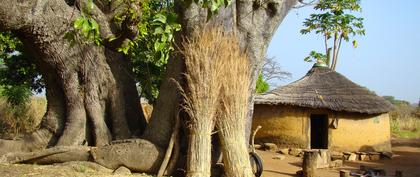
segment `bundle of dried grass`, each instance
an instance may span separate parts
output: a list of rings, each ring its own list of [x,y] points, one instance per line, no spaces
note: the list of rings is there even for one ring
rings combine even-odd
[[[226,38],[221,30],[210,28],[201,29],[196,31],[192,39],[186,40],[183,44],[183,54],[185,58],[187,87],[183,93],[185,103],[183,107],[190,117],[189,128],[189,145],[187,161],[187,177],[209,177],[211,165],[211,134],[215,124],[215,114],[219,104],[219,96],[221,85],[221,70],[226,68],[222,68],[220,60],[224,58],[224,53],[228,44],[223,38]]]
[[[238,42],[234,36],[225,39],[227,44],[224,51],[222,63],[223,68],[221,75],[225,76],[221,79],[222,87],[221,92],[222,106],[218,113],[218,117],[216,122],[222,147],[223,160],[225,167],[225,175],[231,177],[252,177],[253,175],[248,153],[247,144],[245,133],[247,108],[248,108],[248,101],[250,80],[249,69],[249,61],[246,55],[240,51]]]

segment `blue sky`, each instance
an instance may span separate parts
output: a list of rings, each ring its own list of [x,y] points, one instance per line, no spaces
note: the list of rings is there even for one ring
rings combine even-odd
[[[362,0],[362,12],[355,14],[364,18],[364,24],[366,32],[365,36],[355,38],[358,42],[358,48],[353,48],[350,43],[342,45],[336,71],[344,75],[355,83],[366,87],[375,92],[380,96],[387,95],[395,96],[398,99],[406,100],[413,103],[418,103],[420,96],[420,0]],[[311,50],[324,51],[322,37],[314,34],[302,35],[298,32],[302,27],[302,23],[310,14],[315,12],[312,6],[298,9],[293,9],[283,21],[273,38],[269,47],[267,55],[270,57],[274,57],[284,70],[292,73],[292,79],[280,82],[281,86],[301,78],[312,67],[313,63],[304,62],[302,58],[306,57]]]

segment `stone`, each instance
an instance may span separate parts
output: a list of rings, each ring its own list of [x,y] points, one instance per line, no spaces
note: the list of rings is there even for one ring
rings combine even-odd
[[[318,155],[316,167],[319,168],[328,168],[330,165],[331,159],[330,152],[327,150],[322,149],[318,150]]]
[[[350,161],[356,161],[357,159],[357,155],[355,153],[351,153],[348,158],[347,160]]]
[[[347,160],[349,158],[350,154],[343,154],[343,159]]]
[[[304,153],[305,152],[302,152],[298,154],[297,157],[303,157]]]
[[[131,169],[129,169],[124,166],[120,166],[120,167],[116,169],[113,173],[115,175],[130,175],[132,174],[130,170]]]
[[[340,152],[332,151],[331,153],[330,151],[331,159],[332,160],[343,160],[344,154]]]
[[[348,152],[343,152],[344,155],[351,155],[353,153],[351,152],[346,151]]]
[[[254,147],[256,149],[262,149],[262,145],[258,144],[255,144]]]
[[[281,154],[277,154],[272,158],[275,159],[279,160],[283,160],[287,157],[286,156]]]
[[[390,159],[392,159],[394,156],[395,155],[391,152],[383,152],[381,153],[383,157]]]
[[[331,158],[331,160],[343,160],[343,155],[332,155]]]
[[[343,160],[334,160],[330,162],[330,167],[333,168],[338,167],[342,167],[343,165]]]
[[[368,155],[364,154],[361,154],[360,156],[360,160],[363,161],[369,161],[370,160]]]
[[[281,154],[288,155],[289,153],[289,148],[282,148],[284,149],[279,149],[279,151]]]
[[[369,160],[371,161],[375,161],[380,160],[380,154],[369,154]]]
[[[300,156],[298,155],[302,153],[302,149],[295,148],[291,148],[289,152],[289,154],[295,156]]]
[[[268,151],[274,152],[278,151],[276,150],[278,149],[276,144],[272,143],[264,143],[264,149]]]
[[[341,156],[344,154],[342,152],[334,151],[330,151],[331,156]]]

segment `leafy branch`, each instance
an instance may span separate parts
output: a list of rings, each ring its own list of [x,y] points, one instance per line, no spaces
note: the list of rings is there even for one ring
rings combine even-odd
[[[310,52],[309,56],[304,59],[309,62],[311,61],[324,62],[332,69],[335,70],[337,64],[339,51],[343,40],[349,42],[351,37],[358,35],[365,35],[365,31],[363,25],[363,18],[356,17],[353,15],[345,12],[361,11],[360,0],[320,0],[318,4],[313,9],[318,10],[322,13],[316,14],[311,14],[309,18],[305,19],[303,24],[304,28],[300,30],[301,34],[306,34],[314,32],[323,36],[324,40],[325,53],[323,54],[313,51]],[[357,48],[357,40],[352,40],[353,47]],[[332,56],[330,53],[332,49]]]

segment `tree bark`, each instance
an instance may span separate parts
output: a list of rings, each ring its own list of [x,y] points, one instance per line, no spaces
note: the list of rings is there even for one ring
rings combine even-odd
[[[27,52],[31,53],[45,80],[46,85],[47,109],[39,129],[21,140],[17,141],[0,140],[1,153],[15,151],[33,151],[52,146],[61,146],[82,145],[101,146],[109,144],[113,140],[124,139],[140,135],[146,126],[146,122],[139,106],[139,100],[129,60],[122,55],[102,46],[97,46],[93,44],[84,44],[80,42],[72,47],[68,41],[64,39],[64,35],[71,29],[73,21],[80,15],[80,11],[75,7],[70,6],[63,1],[47,1],[43,0],[31,1],[18,1],[7,0],[0,4],[0,31],[12,31],[23,43]]]
[[[123,164],[115,160],[111,163],[107,161],[101,162],[100,154],[109,154],[110,159],[119,156],[120,151],[111,151],[119,148],[130,147],[123,144],[119,145],[107,145],[112,140],[124,139],[140,135],[145,128],[146,122],[139,108],[139,101],[129,61],[122,55],[114,51],[116,44],[106,43],[102,46],[78,43],[74,46],[62,38],[72,28],[72,23],[81,13],[79,9],[83,4],[84,0],[74,0],[75,5],[68,5],[66,1],[32,0],[3,0],[0,4],[0,31],[11,31],[19,37],[31,54],[46,81],[48,106],[39,129],[31,134],[18,141],[0,140],[0,154],[16,151],[34,151],[48,147],[57,146],[89,145],[103,147],[96,151],[96,162],[114,167]],[[256,79],[260,70],[267,47],[276,29],[297,0],[271,0],[265,1],[237,0],[207,21],[207,10],[200,7],[193,3],[187,6],[183,5],[181,1],[175,1],[176,11],[179,15],[183,30],[176,35],[177,42],[189,37],[196,26],[210,24],[223,26],[226,30],[235,33],[239,40],[242,50],[247,52],[250,59],[251,77],[248,118],[247,125],[247,139],[249,139],[253,106],[253,96]],[[160,95],[152,115],[152,119],[143,136],[144,140],[136,144],[129,162],[142,160],[142,164],[127,164],[130,168],[142,171],[138,166],[157,170],[163,157],[163,148],[167,146],[173,130],[175,111],[180,99],[178,91],[171,81],[171,77],[182,83],[181,76],[184,69],[183,61],[175,51],[168,64],[165,79],[160,89]],[[119,43],[133,36],[136,32],[127,27],[122,30],[111,30],[112,25],[108,23],[112,17],[112,13],[106,14],[105,4],[100,1],[94,1],[92,15],[101,26],[101,37],[108,37],[111,33],[118,37],[115,41]],[[146,152],[153,152],[152,156]]]
[[[200,7],[196,4],[185,5],[183,1],[175,1],[175,9],[179,17],[179,21],[182,26],[182,31],[176,34],[176,40],[178,44],[184,38],[189,38],[196,27],[206,25],[220,25],[228,31],[234,32],[237,36],[242,50],[247,52],[250,59],[251,77],[251,82],[249,90],[248,119],[246,123],[246,139],[249,140],[250,132],[252,121],[254,93],[257,78],[262,66],[268,45],[278,26],[297,1],[295,0],[270,0],[266,1],[246,0],[234,0],[231,5],[221,9],[209,20],[207,20],[207,10]],[[180,99],[178,91],[171,83],[171,78],[175,79],[182,84],[181,75],[184,70],[184,64],[182,58],[176,55],[175,51],[175,55],[170,58],[165,77],[160,89],[160,94],[151,118],[150,126],[146,132],[145,136],[156,143],[161,141],[160,145],[165,146],[169,140],[170,135],[172,131],[173,117],[175,116],[174,107],[179,104]],[[157,134],[150,133],[155,131],[156,128],[162,130]],[[182,48],[177,49],[182,51]]]

